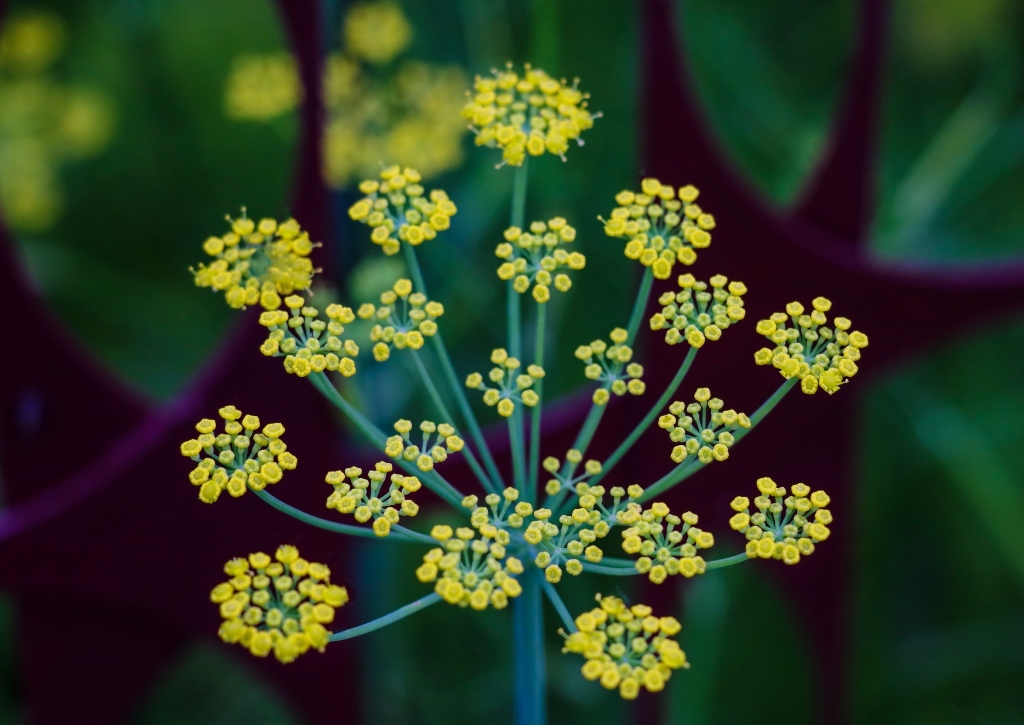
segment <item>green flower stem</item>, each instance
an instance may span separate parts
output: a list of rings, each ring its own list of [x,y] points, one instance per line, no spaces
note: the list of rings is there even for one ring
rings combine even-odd
[[[537,490],[542,417],[543,393],[543,378],[535,380],[534,388],[538,395],[539,401],[533,408],[531,412],[529,463],[528,469],[529,475],[528,501],[532,503],[539,499],[539,494]],[[544,363],[544,350],[547,304],[538,304],[537,321],[534,354],[534,363],[542,367]]]
[[[392,532],[399,535],[395,537],[379,537],[369,528],[333,522],[307,513],[280,500],[265,490],[252,491],[260,498],[276,509],[296,519],[315,527],[338,533],[374,539],[382,539],[410,543],[424,543],[430,545],[436,544],[434,539],[397,525],[392,525]]]
[[[487,445],[475,415],[464,392],[462,383],[457,376],[439,330],[432,338],[435,349],[450,387],[454,394],[464,422],[468,427],[472,438],[480,452],[492,482],[498,490],[503,487],[504,483],[491,453]],[[414,282],[423,294],[427,293],[415,248],[408,244],[403,244],[406,254],[407,263]]]
[[[553,585],[545,579],[541,581],[544,592],[548,599],[559,615],[566,628],[567,632],[571,633],[577,631],[574,621],[564,602]]]
[[[745,552],[729,557],[706,562],[706,569],[709,570],[727,567],[746,561],[750,559]]]
[[[590,573],[617,576],[628,576],[640,574],[634,567],[630,568],[609,566],[604,566],[587,562],[583,562],[584,571]]]
[[[639,503],[646,501],[684,480],[704,466],[694,457],[690,457],[674,468],[667,474],[650,486],[645,488],[643,495],[638,499]],[[800,381],[796,378],[791,378],[783,383],[769,399],[765,401],[751,417],[751,426],[746,429],[741,429],[734,434],[734,445],[754,429],[757,424],[766,417],[789,391]]]
[[[603,557],[600,563],[603,565],[622,568],[633,568],[635,565],[635,560],[625,558],[607,557]]]
[[[602,472],[590,479],[589,485],[596,485],[616,464],[646,430],[678,389],[692,364],[698,349],[691,346],[689,351],[676,374],[665,391],[655,404],[630,434],[608,458],[602,464]]]
[[[387,436],[341,395],[327,377],[321,373],[313,373],[309,377],[314,386],[343,412],[349,419],[379,450],[384,448]],[[425,472],[419,470],[414,463],[398,458],[395,462],[408,473],[419,478],[426,487],[445,500],[461,512],[463,495],[435,471]]]
[[[429,374],[417,350],[411,350],[414,362],[421,378],[429,394],[440,414],[447,423],[454,420],[443,401],[437,388]],[[496,492],[500,490],[493,483],[482,468],[468,443],[461,449],[471,469],[486,490]]]
[[[646,267],[645,269],[627,328],[628,337],[626,343],[627,345],[631,345],[634,339],[646,309],[653,283],[653,272],[651,267]]]
[[[363,635],[385,627],[422,610],[442,600],[439,594],[433,593],[379,618],[365,624],[352,628],[333,633],[330,637],[331,642],[342,641]]]
[[[525,460],[522,419],[518,409],[507,419],[508,423],[513,467],[513,478],[515,487],[521,491],[525,489],[526,478],[525,467]]]
[[[543,615],[540,572],[531,566],[529,571],[520,580],[524,591],[513,600],[514,716],[514,725],[546,725],[546,683]]]

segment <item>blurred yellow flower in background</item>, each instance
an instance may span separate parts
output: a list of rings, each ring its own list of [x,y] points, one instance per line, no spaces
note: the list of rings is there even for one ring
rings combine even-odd
[[[114,114],[111,100],[100,91],[80,86],[62,84],[55,79],[52,68],[64,52],[66,34],[63,21],[52,12],[32,11],[15,15],[5,25],[0,37],[0,202],[6,222],[19,231],[36,232],[48,229],[58,220],[63,207],[63,191],[59,177],[60,169],[68,162],[96,155],[103,150],[111,138],[114,124]]]

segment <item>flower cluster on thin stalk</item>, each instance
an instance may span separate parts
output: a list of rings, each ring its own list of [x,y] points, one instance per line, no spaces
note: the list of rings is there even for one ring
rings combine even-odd
[[[442,304],[429,298],[416,247],[448,230],[458,209],[443,190],[425,191],[417,169],[392,165],[364,183],[349,216],[370,227],[370,241],[386,255],[404,252],[409,277],[396,278],[377,305],[329,305],[324,316],[298,293],[310,280],[293,278],[287,294],[250,260],[281,240],[311,276],[313,246],[292,221],[280,226],[234,219],[230,240],[209,245],[208,252],[227,255],[216,274],[232,305],[263,303],[264,355],[284,357],[286,371],[311,381],[386,458],[367,471],[357,466],[328,472],[330,518],[316,518],[264,490],[297,462],[279,439],[284,428],[275,423],[258,432],[259,420],[225,407],[225,433],[215,436],[213,421],[199,422],[200,437],[184,443],[181,451],[199,464],[189,477],[209,501],[223,489],[236,496],[248,489],[285,514],[341,534],[426,547],[418,567],[407,573],[428,587],[417,601],[360,626],[328,633],[331,607],[345,599],[326,582],[326,570],[303,564],[285,547],[273,563],[262,554],[230,566],[231,581],[214,591],[226,621],[221,635],[259,655],[274,651],[283,662],[308,649],[366,634],[441,600],[468,610],[535,607],[512,626],[520,672],[540,672],[531,662],[543,649],[523,647],[540,636],[539,591],[549,599],[564,623],[565,652],[583,655],[582,675],[627,698],[662,690],[673,673],[690,665],[675,639],[682,626],[670,616],[655,616],[647,605],[598,595],[598,607],[572,618],[558,590],[567,575],[644,576],[658,586],[754,559],[775,559],[794,565],[829,537],[829,496],[800,482],[787,490],[762,476],[754,502],[737,495],[729,525],[746,538],[745,549],[714,559],[715,535],[698,526],[698,513],[659,498],[708,463],[727,464],[731,450],[796,386],[833,393],[854,375],[867,338],[842,317],[826,318],[832,303],[819,296],[808,310],[795,302],[755,327],[776,346],[755,352],[755,363],[777,368],[785,380],[751,416],[728,407],[706,387],[698,387],[691,401],[675,397],[697,353],[745,320],[746,285],[717,274],[705,282],[686,272],[656,295],[661,309],[649,319],[650,339],[636,339],[656,280],[668,280],[676,263],[690,266],[710,243],[716,219],[696,203],[698,189],[643,178],[640,191],[622,191],[603,233],[626,241],[625,256],[640,261],[643,271],[633,312],[603,340],[565,340],[597,388],[571,446],[560,459],[552,454],[544,429],[545,314],[553,289],[565,294],[587,267],[576,238],[601,230],[578,230],[560,216],[525,225],[526,156],[552,153],[561,156],[593,123],[583,92],[528,65],[521,74],[509,68],[477,81],[464,112],[482,145],[498,147],[515,175],[512,223],[496,246],[499,279],[507,281],[508,345],[490,352],[491,371],[460,377],[443,343]],[[356,317],[374,323],[367,331],[373,358],[380,362],[406,347],[438,416],[414,426],[411,417],[396,421],[393,435],[377,428],[349,398],[343,381],[356,373],[355,359],[368,347],[343,336]],[[590,450],[603,419],[620,416],[619,396],[647,393],[638,350],[680,366],[671,382],[614,450]],[[663,473],[650,482],[619,463],[640,437],[658,428],[667,432],[666,459],[650,462]],[[494,410],[506,422],[510,463],[503,471],[464,388],[481,392],[481,410]],[[425,533],[408,526],[432,494],[451,507],[450,519]],[[481,489],[462,491],[445,477],[454,453],[462,453]],[[523,328],[536,333],[533,348],[523,343]]]

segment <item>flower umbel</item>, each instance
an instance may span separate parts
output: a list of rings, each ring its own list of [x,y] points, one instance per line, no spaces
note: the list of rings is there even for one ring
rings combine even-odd
[[[333,622],[335,611],[349,601],[345,587],[329,584],[330,571],[327,565],[305,561],[294,546],[282,546],[277,549],[274,559],[262,552],[228,561],[223,570],[232,578],[212,589],[210,600],[218,605],[224,621],[219,628],[219,635],[224,642],[241,644],[255,656],[265,657],[272,651],[279,662],[290,663],[311,648],[323,652],[331,635],[324,626]]]
[[[315,271],[308,256],[316,246],[295,220],[289,219],[279,224],[274,219],[261,219],[258,224],[247,217],[243,207],[241,217],[234,219],[228,218],[232,230],[220,237],[212,236],[203,245],[204,251],[215,260],[208,265],[201,264],[193,272],[196,285],[224,292],[227,303],[234,309],[259,304],[269,311],[281,306],[281,296],[309,288]]]
[[[366,224],[372,228],[371,241],[380,246],[386,255],[398,254],[402,242],[416,246],[450,227],[450,218],[457,213],[457,208],[443,190],[432,190],[428,197],[420,183],[421,175],[416,169],[391,166],[383,170],[380,175],[381,181],[365,180],[359,186],[359,190],[366,196],[350,207],[349,214],[352,219]]]
[[[446,423],[436,424],[431,421],[422,421],[419,427],[422,434],[421,445],[416,445],[411,438],[412,424],[410,420],[401,419],[393,425],[398,434],[388,438],[384,452],[392,458],[403,458],[408,461],[414,461],[420,470],[426,472],[432,470],[435,464],[443,462],[447,459],[448,454],[461,451],[465,445],[463,440],[456,435],[454,427]]]
[[[339,337],[346,331],[344,326],[355,319],[351,309],[335,303],[326,308],[327,323],[319,318],[319,312],[316,308],[305,305],[306,299],[297,295],[291,295],[284,300],[289,312],[282,310],[267,310],[260,315],[260,324],[269,329],[269,335],[259,349],[264,355],[276,357],[285,356],[284,369],[289,373],[303,378],[313,372],[336,371],[347,377],[354,375],[357,369],[352,358],[359,354],[359,346],[352,340]]]
[[[806,315],[804,306],[798,302],[788,303],[785,312],[772,314],[769,319],[758,322],[756,330],[777,345],[774,349],[762,348],[755,353],[755,362],[759,365],[774,365],[786,379],[799,377],[801,390],[807,394],[814,394],[819,388],[832,395],[843,383],[858,372],[857,362],[861,355],[861,349],[868,346],[868,337],[859,331],[847,332],[852,324],[848,318],[838,317],[833,318],[834,328],[828,327],[826,313],[831,309],[831,302],[822,296],[812,300],[812,311]]]
[[[391,474],[389,489],[383,496],[381,490],[387,476],[392,470],[392,463],[378,462],[373,470],[367,473],[368,478],[362,478],[362,469],[353,466],[342,471],[330,471],[324,480],[334,487],[334,492],[327,498],[326,507],[347,514],[352,513],[358,522],[363,523],[373,519],[372,529],[378,537],[388,536],[392,525],[398,523],[400,516],[415,516],[419,510],[419,506],[405,495],[420,490],[421,482],[414,476],[405,476],[395,473]]]
[[[438,328],[436,319],[444,314],[444,308],[441,303],[429,301],[423,293],[413,291],[412,282],[408,279],[399,279],[394,286],[380,295],[381,306],[377,307],[370,303],[361,304],[357,312],[358,318],[366,320],[376,318],[377,322],[371,330],[369,339],[376,343],[372,349],[375,360],[382,362],[389,358],[392,347],[401,350],[407,348],[418,350],[424,345],[424,338],[435,335]]]
[[[692,184],[679,188],[678,192],[671,186],[662,184],[655,178],[644,178],[641,184],[642,192],[622,191],[616,197],[617,207],[612,211],[609,220],[601,219],[607,236],[626,239],[625,255],[652,269],[654,276],[659,279],[668,279],[676,261],[689,266],[697,260],[696,250],[708,247],[711,241],[710,231],[716,226],[713,216],[704,212],[695,202],[699,192]]]
[[[689,667],[685,654],[672,637],[680,631],[681,624],[673,617],[654,617],[649,606],[638,604],[628,608],[622,600],[611,596],[604,597],[597,595],[598,607],[577,617],[575,621],[578,630],[566,636],[563,653],[579,653],[587,660],[580,671],[587,680],[598,680],[607,689],[617,689],[624,699],[635,699],[642,687],[651,692],[662,691],[673,670]]]
[[[435,582],[435,591],[448,603],[480,610],[492,606],[498,610],[506,607],[509,599],[520,595],[523,589],[515,577],[524,571],[523,565],[517,558],[508,556],[505,548],[509,540],[507,532],[494,530],[477,539],[474,529],[461,527],[453,531],[448,525],[439,525],[432,528],[431,536],[441,543],[441,547],[431,549],[423,558],[423,563],[416,571],[417,578],[424,583]]]
[[[356,4],[349,10],[345,20],[343,29],[346,50],[354,56],[373,64],[383,64],[388,62],[404,50],[412,40],[412,27],[399,6],[390,2],[377,2]]]
[[[595,340],[587,345],[581,345],[575,352],[575,356],[587,365],[583,373],[588,379],[600,382],[601,386],[593,393],[593,402],[598,405],[605,405],[610,398],[610,393],[621,396],[628,392],[634,395],[641,395],[645,390],[645,385],[641,378],[643,374],[643,366],[638,363],[630,362],[634,351],[626,343],[628,332],[622,328],[614,328],[609,336],[613,344],[609,345],[602,340]]]
[[[622,532],[624,551],[630,554],[641,553],[636,563],[637,572],[648,574],[649,580],[659,585],[670,575],[681,574],[688,578],[705,572],[707,562],[698,554],[699,550],[710,548],[714,543],[713,535],[696,527],[699,518],[689,511],[680,516],[672,515],[667,504],[657,502],[639,515],[639,520]]]
[[[703,465],[715,461],[725,461],[729,455],[729,449],[735,441],[735,433],[741,429],[750,429],[751,422],[748,416],[730,409],[723,410],[723,400],[711,397],[709,388],[698,388],[694,395],[696,402],[688,404],[678,401],[671,404],[669,413],[658,418],[658,425],[669,432],[670,439],[677,444],[672,450],[671,457],[674,462],[681,463],[690,455],[695,455]]]
[[[474,90],[461,114],[470,121],[470,128],[476,135],[475,143],[479,146],[502,148],[502,165],[521,166],[528,154],[534,157],[549,153],[559,156],[564,161],[571,139],[582,145],[581,133],[593,126],[593,121],[601,114],[591,114],[587,107],[587,95],[577,89],[578,79],[570,86],[527,64],[522,75],[516,74],[510,62],[503,71],[494,69],[490,78],[476,77]]]
[[[735,281],[731,282],[723,275],[716,275],[706,283],[696,280],[690,273],[678,276],[678,284],[681,289],[679,293],[665,292],[658,300],[663,307],[662,311],[652,316],[650,320],[650,328],[656,331],[668,327],[664,340],[671,346],[685,341],[695,348],[701,348],[707,340],[716,341],[729,326],[745,317],[742,296],[748,290],[742,282]],[[707,291],[709,283],[712,291]]]
[[[211,419],[203,419],[195,426],[200,435],[181,444],[181,454],[199,463],[189,475],[190,482],[199,487],[199,499],[205,503],[214,503],[225,489],[233,497],[242,496],[248,487],[258,491],[281,480],[285,470],[295,470],[298,459],[287,450],[287,445],[280,439],[286,429],[279,423],[267,424],[260,433],[260,419],[252,415],[244,415],[233,406],[225,406],[218,411],[224,422],[224,432],[215,436],[216,422]]]
[[[787,564],[797,564],[802,556],[808,556],[814,552],[816,543],[826,540],[830,533],[828,525],[832,523],[832,516],[827,507],[831,498],[823,491],[813,491],[802,482],[792,486],[790,495],[786,497],[786,488],[777,486],[771,478],[763,477],[756,482],[761,495],[753,500],[758,513],[750,514],[749,501],[746,497],[736,497],[731,503],[732,509],[737,512],[729,521],[731,528],[744,534],[748,540],[745,551],[748,557],[781,559]]]
[[[226,82],[225,97],[225,109],[228,117],[241,120],[264,121],[274,118],[295,108],[303,94],[294,57],[289,52],[266,55],[242,55],[235,58]]]
[[[490,381],[499,386],[495,388],[487,386],[479,373],[471,373],[466,380],[466,386],[472,389],[485,390],[483,401],[489,406],[497,406],[497,412],[504,417],[510,417],[513,413],[517,402],[529,407],[536,405],[540,399],[539,395],[531,389],[535,381],[544,377],[544,370],[538,365],[530,365],[525,373],[516,373],[522,365],[518,359],[509,356],[505,349],[499,348],[492,351],[491,361],[495,366],[488,375]]]
[[[546,222],[532,222],[528,233],[516,227],[509,227],[504,234],[506,241],[496,247],[496,256],[504,260],[497,270],[498,277],[503,280],[512,280],[515,291],[523,295],[533,284],[533,297],[539,303],[546,303],[550,298],[550,288],[553,284],[558,291],[565,292],[571,288],[572,281],[568,274],[556,270],[563,269],[579,270],[585,267],[586,260],[583,254],[576,252],[568,252],[563,247],[575,239],[577,231],[559,216]]]
[[[583,472],[574,476],[576,467],[583,461],[583,453],[576,449],[570,449],[566,454],[565,459],[567,464],[566,471],[562,472],[563,464],[559,459],[553,456],[546,457],[542,463],[542,467],[553,477],[546,482],[545,490],[548,495],[553,496],[565,487],[574,487],[577,483],[584,482],[592,476],[600,474],[602,470],[602,464],[595,459],[588,459],[584,464]]]

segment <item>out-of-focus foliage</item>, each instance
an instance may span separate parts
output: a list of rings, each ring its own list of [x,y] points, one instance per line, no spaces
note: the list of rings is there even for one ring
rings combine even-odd
[[[4,218],[13,229],[26,232],[37,232],[52,227],[64,209],[63,190],[59,176],[61,167],[69,162],[94,156],[108,144],[114,125],[114,109],[108,94],[83,84],[65,84],[58,79],[55,68],[66,48],[66,29],[61,17],[50,11],[36,10],[18,13],[9,18],[0,33],[0,202]]]

